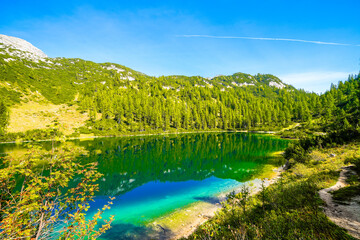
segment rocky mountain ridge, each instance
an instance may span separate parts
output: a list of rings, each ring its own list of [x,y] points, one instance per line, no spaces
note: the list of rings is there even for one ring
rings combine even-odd
[[[89,87],[94,84],[100,84],[107,88],[112,88],[114,81],[119,83],[121,89],[150,87],[146,84],[158,85],[161,88],[167,91],[174,91],[178,92],[185,88],[191,87],[200,88],[212,88],[217,89],[222,92],[228,92],[236,89],[251,92],[258,95],[256,88],[261,87],[266,89],[270,92],[283,89],[287,91],[293,91],[293,87],[283,83],[278,77],[268,74],[262,74],[252,75],[239,72],[232,75],[221,75],[211,78],[206,78],[199,76],[186,76],[178,75],[153,77],[115,63],[97,63],[77,58],[66,58],[62,57],[54,58],[48,58],[46,54],[25,40],[18,38],[4,35],[0,35],[0,94],[9,99],[11,103],[22,102],[24,98],[29,99],[29,96],[41,95],[55,104],[70,102],[81,89]]]
[[[42,51],[34,46],[30,43],[25,40],[15,37],[0,34],[0,48],[4,48],[7,53],[11,56],[17,56],[22,58],[26,58],[30,60],[32,60],[36,62],[41,61],[45,61],[45,59],[49,57]]]

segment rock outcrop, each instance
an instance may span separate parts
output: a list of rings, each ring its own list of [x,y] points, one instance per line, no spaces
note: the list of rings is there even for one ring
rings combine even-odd
[[[14,37],[1,34],[0,35],[0,48],[6,49],[5,50],[5,52],[11,56],[16,56],[22,58],[26,58],[30,60],[38,62],[39,61],[45,61],[45,59],[49,57],[43,52],[39,49],[34,46],[30,43],[22,39]],[[11,49],[15,49],[13,51],[9,50]]]

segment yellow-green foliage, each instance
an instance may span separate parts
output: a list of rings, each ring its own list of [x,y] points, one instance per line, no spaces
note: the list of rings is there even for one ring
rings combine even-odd
[[[264,130],[281,128],[299,120],[304,121],[310,119],[319,110],[314,107],[319,100],[319,95],[295,89],[291,86],[283,84],[279,78],[268,74],[258,74],[253,76],[239,72],[229,76],[220,76],[210,79],[197,76],[188,77],[184,76],[171,76],[151,77],[128,68],[117,64],[105,63],[100,64],[79,59],[54,58],[36,62],[9,55],[4,49],[0,50],[0,94],[6,101],[8,105],[20,104],[31,102],[50,102],[57,105],[62,104],[78,104],[84,112],[88,113],[91,120],[77,131],[77,134],[115,135],[132,132],[168,131],[221,129],[225,130],[242,129]],[[10,130],[25,128],[19,131],[34,129],[30,120],[28,126],[12,124]],[[280,89],[270,84],[274,82],[284,86]],[[36,123],[42,128],[43,122],[36,119]],[[45,115],[37,114],[38,119]]]
[[[348,176],[346,181],[349,185],[336,191],[332,193],[333,195],[333,199],[338,202],[342,203],[345,202],[345,205],[347,201],[352,200],[352,198],[356,196],[360,196],[360,148],[356,150],[352,150],[353,154],[350,153],[346,155],[349,156],[345,159],[345,163],[347,163],[352,164],[352,168],[353,172],[349,173],[352,174]]]
[[[4,134],[7,126],[8,125],[9,117],[8,110],[3,101],[1,99],[0,104],[0,136]]]
[[[42,151],[34,147],[26,154],[22,157],[17,159],[10,157],[3,159],[3,167],[0,171],[0,239],[47,239],[53,237],[60,239],[94,239],[100,235],[108,229],[113,218],[106,220],[104,225],[97,229],[97,223],[100,218],[103,211],[109,208],[109,205],[98,211],[92,219],[88,220],[85,217],[85,213],[89,207],[89,203],[93,198],[94,192],[98,190],[98,185],[95,181],[102,175],[96,171],[96,164],[92,163],[86,164],[81,164],[74,159],[76,155],[82,152],[81,149],[71,145],[67,145],[60,149],[55,149],[51,152]],[[74,179],[78,179],[75,186],[68,185]]]
[[[73,133],[75,128],[85,125],[85,121],[90,117],[85,113],[81,113],[76,109],[79,108],[75,105],[69,106],[64,104],[58,105],[53,104],[48,102],[42,102],[42,103],[30,101],[25,103],[17,104],[10,108],[10,118],[9,125],[6,132],[11,133],[24,132],[36,129],[48,129],[55,124],[53,123],[57,121],[59,130],[65,135],[69,135]]]

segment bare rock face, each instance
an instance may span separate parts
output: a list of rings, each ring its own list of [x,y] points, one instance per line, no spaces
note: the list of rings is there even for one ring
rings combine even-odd
[[[39,49],[34,46],[30,43],[22,39],[14,37],[1,34],[0,35],[0,43],[4,46],[0,45],[3,49],[5,45],[5,50],[9,55],[13,56],[17,56],[22,58],[26,58],[37,62],[40,61],[44,61],[46,60],[44,59],[49,57],[43,52]],[[9,49],[7,48],[17,49],[14,51],[9,51]]]
[[[274,81],[270,81],[272,82],[269,82],[269,86],[273,86],[280,89],[284,88],[286,86],[284,84],[280,82],[278,83]]]

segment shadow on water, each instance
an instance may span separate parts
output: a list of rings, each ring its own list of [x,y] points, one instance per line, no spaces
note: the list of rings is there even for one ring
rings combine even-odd
[[[174,235],[171,230],[164,228],[158,224],[155,228],[151,228],[144,226],[137,226],[132,224],[126,223],[120,223],[118,224],[112,224],[111,230],[102,235],[100,239],[125,240],[152,240],[150,239],[164,240],[171,239]]]
[[[194,199],[197,201],[208,202],[206,203],[214,204],[222,202],[220,201],[222,200],[218,197],[195,197]]]
[[[160,136],[96,139],[92,141],[78,142],[76,143],[89,151],[89,155],[85,157],[85,161],[95,161],[99,163],[99,171],[105,175],[100,182],[100,190],[99,195],[108,195],[117,196],[133,190],[146,183],[154,181],[161,182],[182,182],[192,180],[202,181],[212,176],[222,179],[232,179],[241,182],[249,181],[255,176],[262,172],[263,167],[267,164],[280,165],[269,153],[281,150],[287,146],[288,142],[268,136],[263,136],[241,133],[206,133],[208,134]]]

